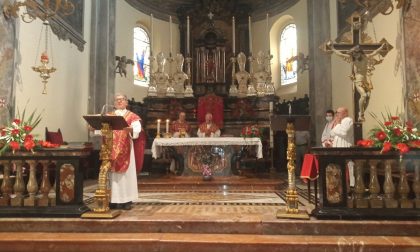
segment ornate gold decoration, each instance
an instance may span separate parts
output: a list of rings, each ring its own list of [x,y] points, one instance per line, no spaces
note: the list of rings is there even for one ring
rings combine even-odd
[[[20,8],[24,7],[25,9],[21,17],[24,22],[29,23],[35,20],[37,17],[44,21],[52,17],[58,13],[66,16],[71,14],[75,11],[75,6],[71,0],[55,0],[53,5],[50,0],[44,0],[42,6],[34,0],[15,1],[14,0],[12,4],[9,0],[5,0],[2,7],[4,16],[9,19],[11,17],[15,18],[19,17]]]
[[[296,154],[295,135],[294,122],[287,122],[286,131],[288,136],[287,157],[288,162],[287,166],[288,172],[288,187],[286,191],[286,207],[285,211],[282,209],[277,212],[277,218],[284,218],[305,219],[309,219],[308,214],[304,211],[299,210],[298,205],[298,193],[296,189],[295,176],[295,166]]]
[[[89,212],[85,213],[80,217],[85,218],[113,218],[120,215],[121,211],[110,211],[109,205],[110,199],[110,190],[108,180],[108,173],[111,167],[111,159],[113,140],[113,136],[111,126],[107,123],[103,123],[102,126],[101,133],[103,137],[103,142],[101,146],[100,154],[100,158],[102,162],[100,169],[98,180],[98,188],[95,192],[95,207],[93,208],[93,212]]]

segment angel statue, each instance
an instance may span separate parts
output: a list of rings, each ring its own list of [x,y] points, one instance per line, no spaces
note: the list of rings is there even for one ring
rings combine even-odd
[[[298,53],[298,55],[292,57],[286,61],[286,64],[292,63],[295,61],[297,61],[297,71],[301,73],[305,72],[304,71],[309,69],[309,56],[306,56],[302,53]]]
[[[116,56],[117,65],[116,68],[116,73],[119,73],[122,78],[123,74],[125,78],[127,74],[126,66],[127,68],[127,64],[129,64],[134,65],[134,61],[130,59],[129,58],[128,60],[126,56]]]

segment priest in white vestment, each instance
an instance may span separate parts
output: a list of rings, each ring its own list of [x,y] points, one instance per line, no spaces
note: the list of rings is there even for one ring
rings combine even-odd
[[[129,126],[123,130],[113,130],[112,167],[110,171],[111,195],[111,208],[119,208],[127,210],[131,209],[132,202],[138,200],[137,174],[136,171],[140,172],[143,162],[143,158],[144,144],[141,125],[140,121],[140,117],[132,112],[127,110],[128,101],[126,96],[118,93],[115,97],[114,104],[115,110],[113,113],[114,115],[123,116]]]
[[[330,132],[330,136],[334,138],[332,147],[350,147],[354,145],[354,138],[353,119],[348,116],[348,109],[343,107],[339,107],[336,112],[336,115],[334,123],[335,125]],[[355,182],[354,173],[354,162],[350,160],[347,164],[348,173],[349,177],[349,183],[352,188]]]
[[[213,116],[211,113],[207,113],[205,116],[205,123],[204,121],[201,125],[200,123],[197,133],[197,136],[200,137],[219,137],[221,133],[219,127],[213,121]]]

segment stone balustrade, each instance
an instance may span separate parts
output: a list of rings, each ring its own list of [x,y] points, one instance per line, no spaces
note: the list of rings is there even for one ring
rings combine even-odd
[[[320,184],[320,205],[316,206],[313,215],[319,218],[360,219],[416,219],[420,217],[420,151],[412,151],[402,156],[397,152],[381,153],[379,149],[349,148],[313,148],[312,152],[317,156],[319,162]]]
[[[0,170],[3,174],[0,190],[1,194],[0,201],[0,216],[80,216],[80,214],[87,210],[83,203],[83,171],[86,167],[86,162],[91,150],[82,146],[76,147],[50,149],[37,151],[33,153],[27,152],[6,153],[0,156]],[[55,181],[53,187],[51,181]],[[50,178],[53,173],[54,177]]]

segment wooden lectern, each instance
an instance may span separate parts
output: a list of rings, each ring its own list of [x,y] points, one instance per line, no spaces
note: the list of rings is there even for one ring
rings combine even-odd
[[[295,134],[295,130],[301,131],[310,129],[310,116],[300,115],[277,115],[271,117],[271,126],[272,130],[285,130],[288,137],[287,153],[287,157],[288,163],[287,162],[288,178],[288,188],[286,192],[286,209],[282,209],[278,210],[277,214],[277,218],[309,219],[307,212],[303,210],[299,210],[298,205],[298,193],[296,189],[295,163],[296,157]]]
[[[113,140],[112,130],[121,130],[129,126],[122,116],[108,115],[88,115],[83,117],[91,127],[97,130],[100,130],[103,137],[103,141],[100,152],[100,160],[102,160],[98,180],[98,187],[95,193],[95,206],[92,211],[84,213],[81,217],[84,218],[113,218],[119,215],[122,211],[118,210],[110,210],[109,206],[110,196],[110,190],[108,180],[108,172],[111,167],[111,160]]]

